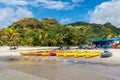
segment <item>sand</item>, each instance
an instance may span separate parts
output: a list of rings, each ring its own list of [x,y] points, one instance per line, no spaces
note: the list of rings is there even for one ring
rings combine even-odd
[[[120,49],[109,49],[107,50],[113,53],[113,56],[108,58],[101,58],[98,56],[99,57],[89,58],[74,58],[74,61],[84,61],[95,64],[102,64],[107,65],[120,66]],[[0,80],[28,80],[26,79],[33,80],[46,80],[48,79],[39,76],[39,77],[32,75],[19,71],[14,70],[6,69],[1,68],[0,71]],[[14,50],[9,50],[9,47],[7,46],[1,46],[0,49],[0,58],[7,57],[5,58],[9,57],[8,58],[16,57],[20,57],[23,56],[19,53],[22,51],[41,51],[48,50],[52,50],[57,47],[21,47],[21,45],[18,49]],[[76,47],[72,47],[72,51],[73,51],[75,50],[76,52]],[[104,49],[103,49],[98,49],[101,50],[103,53]],[[86,71],[82,71],[85,72],[86,75],[87,71],[85,70]],[[89,50],[92,51],[96,51],[94,50]],[[82,50],[77,50],[80,51]],[[85,80],[87,79],[82,79]],[[20,78],[17,78],[18,77]]]

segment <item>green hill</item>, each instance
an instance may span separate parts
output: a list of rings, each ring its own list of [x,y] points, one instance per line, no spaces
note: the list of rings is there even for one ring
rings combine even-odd
[[[75,45],[84,44],[86,39],[91,38],[106,37],[106,38],[115,36],[120,35],[120,29],[116,27],[110,23],[100,24],[91,23],[81,22],[77,22],[64,25],[62,25],[56,20],[52,18],[44,18],[41,20],[40,21],[36,19],[32,18],[25,18],[15,22],[8,27],[8,28],[0,30],[0,37],[2,37],[6,30],[7,29],[9,29],[16,30],[20,35],[19,41],[18,38],[16,42],[20,44],[21,45],[26,46],[24,45],[31,46],[45,46],[45,45],[49,46],[64,45]],[[8,45],[7,41],[3,39],[1,39],[0,42],[5,45]],[[11,33],[7,33],[7,35],[10,34],[9,37],[10,38]]]
[[[86,36],[93,37],[105,37],[109,35],[109,34],[113,34],[115,36],[120,34],[120,29],[116,27],[110,23],[106,23],[102,25],[102,24],[89,23],[83,22],[74,22],[76,23],[72,23],[65,25],[63,25],[69,27],[70,26],[76,28],[74,29],[79,29],[79,30],[82,34],[86,34]]]
[[[16,22],[9,26],[9,28],[12,27],[20,29],[24,29],[23,30],[27,28],[32,29],[40,29],[47,30],[47,28],[54,28],[59,27],[62,25],[54,19],[52,18],[44,18],[40,21],[36,19],[32,18],[25,18],[23,19],[22,19]]]

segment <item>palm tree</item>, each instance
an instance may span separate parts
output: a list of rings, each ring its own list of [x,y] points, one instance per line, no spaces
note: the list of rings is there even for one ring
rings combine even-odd
[[[39,40],[41,40],[42,46],[45,45],[46,39],[48,37],[48,33],[42,30],[40,30],[39,33]]]
[[[18,40],[19,42],[20,35],[17,31],[17,29],[11,28],[6,28],[8,29],[4,29],[3,32],[3,36],[2,37],[7,40],[8,40],[10,44],[10,48],[11,50],[13,45],[14,45],[14,49],[17,44],[16,43]]]

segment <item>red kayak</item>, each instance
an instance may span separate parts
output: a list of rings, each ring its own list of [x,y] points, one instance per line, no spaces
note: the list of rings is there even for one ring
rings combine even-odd
[[[36,51],[35,56],[41,56],[43,55],[39,52],[37,52]]]
[[[50,56],[56,56],[56,52],[50,52]]]

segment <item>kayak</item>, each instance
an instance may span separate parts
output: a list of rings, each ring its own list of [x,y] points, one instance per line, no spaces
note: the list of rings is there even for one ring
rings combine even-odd
[[[56,56],[56,52],[50,52],[50,54],[49,52],[50,56]]]
[[[42,52],[41,55],[44,56],[50,56],[49,52]]]
[[[94,51],[93,54],[95,54],[99,56],[99,54],[100,56],[102,52],[100,51]]]
[[[25,55],[34,55],[36,53],[34,52],[20,52],[20,54]]]
[[[41,52],[37,52],[33,55],[38,56],[42,56]]]
[[[66,57],[70,57],[74,56],[74,53],[72,52],[64,52],[63,56]]]
[[[85,56],[85,52],[75,52],[74,55],[74,57],[81,57]]]
[[[102,53],[96,51],[92,52],[88,51],[86,54],[86,58],[89,58],[98,56]]]
[[[111,57],[112,55],[112,53],[108,51],[104,51],[101,55],[101,58]]]
[[[63,52],[56,52],[56,56],[58,57],[63,56]]]

